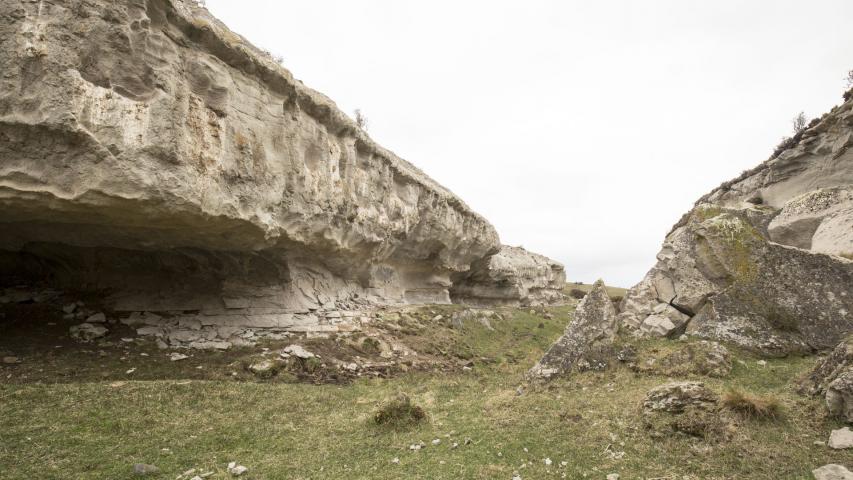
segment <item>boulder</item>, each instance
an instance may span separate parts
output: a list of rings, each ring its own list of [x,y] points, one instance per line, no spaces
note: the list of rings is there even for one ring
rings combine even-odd
[[[811,352],[832,347],[853,329],[853,180],[853,112],[853,96],[822,117],[770,159],[701,197],[692,209],[677,222],[666,237],[655,264],[642,281],[628,291],[621,305],[620,324],[643,335],[659,335],[678,330],[678,322],[664,320],[654,309],[672,307],[688,317],[683,327],[688,335],[730,342],[769,356]]]
[[[499,305],[528,306],[558,304],[564,301],[565,273],[563,265],[542,255],[530,252],[520,247],[502,246],[499,252],[474,264],[469,272],[455,276],[451,296],[454,302],[475,305]]]
[[[847,337],[839,343],[831,353],[813,369],[800,386],[801,393],[812,395],[823,395],[828,409],[831,414],[853,424],[853,337]]]
[[[853,480],[853,473],[843,466],[835,464],[829,464],[813,470],[812,470],[815,480]]]
[[[454,194],[393,153],[378,145],[327,97],[305,86],[270,56],[229,30],[196,2],[176,0],[122,2],[73,0],[47,9],[37,2],[5,2],[0,7],[0,66],[3,72],[0,102],[0,272],[35,282],[49,277],[61,286],[113,292],[104,302],[119,318],[142,310],[160,315],[192,311],[203,317],[228,317],[242,327],[273,316],[302,315],[305,323],[281,327],[293,331],[337,331],[352,320],[332,322],[321,312],[353,309],[366,304],[449,303],[452,280],[501,249],[495,228]],[[521,298],[550,299],[546,283],[520,273]],[[555,267],[547,273],[553,280],[563,270]]]
[[[645,427],[653,437],[663,437],[676,433],[712,440],[725,438],[729,430],[729,420],[718,407],[719,398],[716,393],[705,387],[703,383],[680,381],[665,384],[654,388],[648,392],[642,406],[642,419]]]
[[[602,280],[597,280],[592,289],[580,302],[571,321],[567,326],[564,333],[548,350],[543,357],[526,375],[531,379],[548,379],[558,375],[568,374],[575,370],[601,369],[606,367],[615,356],[613,344],[617,331],[617,318],[616,311]]]

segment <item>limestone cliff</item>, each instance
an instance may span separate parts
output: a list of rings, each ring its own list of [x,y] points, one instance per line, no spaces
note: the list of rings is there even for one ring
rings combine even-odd
[[[682,333],[730,341],[772,356],[830,348],[853,329],[853,150],[853,100],[849,100],[814,122],[776,156],[707,194],[673,227],[657,257],[658,261],[642,281],[628,292],[621,306],[620,320],[624,326],[642,335],[674,335]]]
[[[326,97],[302,85],[291,73],[193,3],[174,0],[83,1],[83,0],[0,2],[0,252],[0,262],[7,284],[21,279],[47,281],[69,288],[110,291],[114,311],[164,311],[186,322],[223,326],[242,325],[296,329],[333,329],[345,313],[368,303],[448,303],[451,278],[500,249],[495,229],[452,193],[403,160],[377,145]]]

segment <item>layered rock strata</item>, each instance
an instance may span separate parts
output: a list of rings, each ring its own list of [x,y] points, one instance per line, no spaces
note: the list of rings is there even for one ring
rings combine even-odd
[[[501,248],[494,228],[452,193],[397,156],[377,145],[326,97],[304,86],[279,64],[192,3],[175,0],[130,0],[122,2],[70,0],[61,2],[28,1],[0,3],[0,188],[0,262],[5,282],[48,282],[63,288],[108,292],[111,308],[128,319],[133,312],[154,312],[175,322],[221,328],[252,327],[292,330],[335,330],[369,304],[448,303],[452,279]]]

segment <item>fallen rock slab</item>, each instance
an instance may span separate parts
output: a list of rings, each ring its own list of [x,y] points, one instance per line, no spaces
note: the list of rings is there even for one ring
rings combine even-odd
[[[592,289],[581,301],[564,333],[549,349],[542,358],[527,374],[527,378],[547,380],[557,375],[567,374],[575,370],[604,369],[614,356],[612,345],[617,332],[616,311],[602,280],[597,280]]]

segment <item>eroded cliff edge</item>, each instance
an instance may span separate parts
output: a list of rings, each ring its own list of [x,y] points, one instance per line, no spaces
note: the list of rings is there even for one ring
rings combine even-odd
[[[0,3],[0,215],[0,260],[6,281],[49,281],[63,287],[109,291],[115,312],[164,311],[185,322],[224,327],[236,325],[314,330],[331,329],[363,304],[448,303],[452,277],[500,249],[495,229],[452,193],[397,156],[377,145],[326,97],[302,85],[292,74],[194,4],[177,0],[69,1]]]
[[[853,150],[853,96],[848,94],[845,101],[793,138],[777,155],[703,196],[666,237],[656,263],[643,280],[628,292],[621,306],[620,323],[640,335],[675,336],[684,333],[710,339],[726,340],[771,356],[831,348],[853,329]]]

